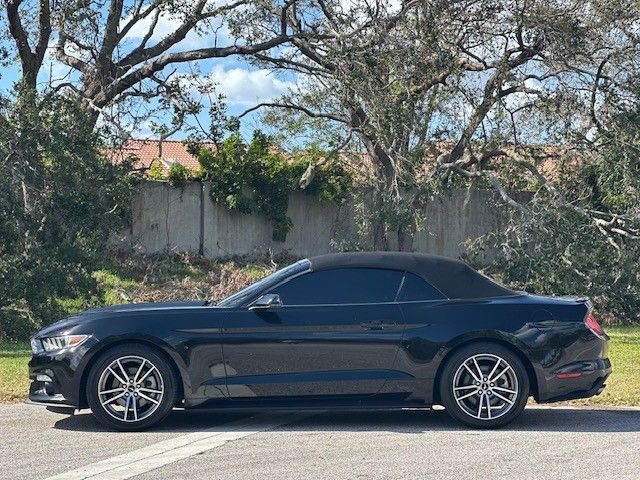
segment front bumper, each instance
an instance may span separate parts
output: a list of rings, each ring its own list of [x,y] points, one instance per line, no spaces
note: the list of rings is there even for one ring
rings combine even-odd
[[[86,350],[89,346],[81,345],[80,347],[65,351],[52,353],[40,352],[33,355],[29,363],[29,375],[31,382],[29,390],[29,400],[33,403],[50,406],[67,406],[73,408],[81,408],[80,401],[81,382]]]
[[[83,373],[92,356],[91,350],[98,344],[98,340],[91,335],[86,341],[78,346],[54,352],[38,351],[32,355],[28,365],[31,384],[29,390],[29,403],[51,407],[74,408],[78,409],[86,406],[82,393],[84,389],[83,383]]]
[[[56,391],[53,382],[45,382],[35,380],[31,382],[28,399],[26,403],[50,407],[65,408],[75,410],[77,407],[61,393]]]

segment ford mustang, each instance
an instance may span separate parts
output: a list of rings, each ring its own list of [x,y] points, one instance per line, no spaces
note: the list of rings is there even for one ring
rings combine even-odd
[[[276,409],[380,409],[427,408],[441,404],[453,418],[476,428],[495,428],[514,420],[523,410],[530,396],[542,403],[599,395],[612,368],[607,353],[608,338],[595,318],[588,299],[542,297],[506,289],[459,261],[415,253],[372,252],[332,254],[301,260],[274,273],[217,303],[191,302],[121,305],[87,311],[41,329],[31,340],[33,356],[28,367],[31,381],[29,401],[56,411],[90,408],[98,422],[118,430],[141,430],[161,422],[173,408]]]

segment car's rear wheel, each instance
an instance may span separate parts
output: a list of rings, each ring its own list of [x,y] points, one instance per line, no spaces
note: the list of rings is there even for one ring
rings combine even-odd
[[[479,428],[494,428],[502,426],[512,421],[524,410],[529,394],[529,379],[525,368],[518,356],[508,349],[497,344],[483,342],[471,344],[459,350],[447,361],[440,379],[440,398],[448,413],[454,418],[468,425]]]
[[[121,345],[109,350],[98,359],[89,374],[86,391],[88,403],[96,419],[101,423],[113,429],[129,431],[146,429],[163,420],[170,413],[175,401],[178,380],[172,367],[163,355],[151,348],[141,345]]]

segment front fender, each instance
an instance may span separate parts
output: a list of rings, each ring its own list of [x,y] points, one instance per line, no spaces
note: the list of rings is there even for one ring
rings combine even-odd
[[[137,343],[147,345],[160,351],[173,363],[181,380],[184,394],[188,395],[192,390],[186,364],[184,360],[172,347],[169,343],[157,337],[148,334],[132,333],[111,336],[94,342],[79,361],[74,376],[71,397],[72,403],[80,408],[85,408],[87,405],[85,396],[86,384],[90,370],[100,356],[111,348],[120,345],[130,343]]]

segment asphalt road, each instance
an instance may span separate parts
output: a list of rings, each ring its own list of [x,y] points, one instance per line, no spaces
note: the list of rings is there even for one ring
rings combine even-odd
[[[478,479],[514,478],[531,479],[640,479],[640,409],[578,409],[559,407],[529,407],[512,426],[496,431],[477,431],[464,428],[450,420],[444,411],[272,413],[233,414],[175,411],[161,427],[151,432],[117,433],[102,429],[86,412],[70,417],[51,413],[39,407],[18,404],[0,406],[0,479],[64,478],[69,479],[89,478],[184,479],[188,478],[227,479],[334,478],[365,479],[417,478]]]

